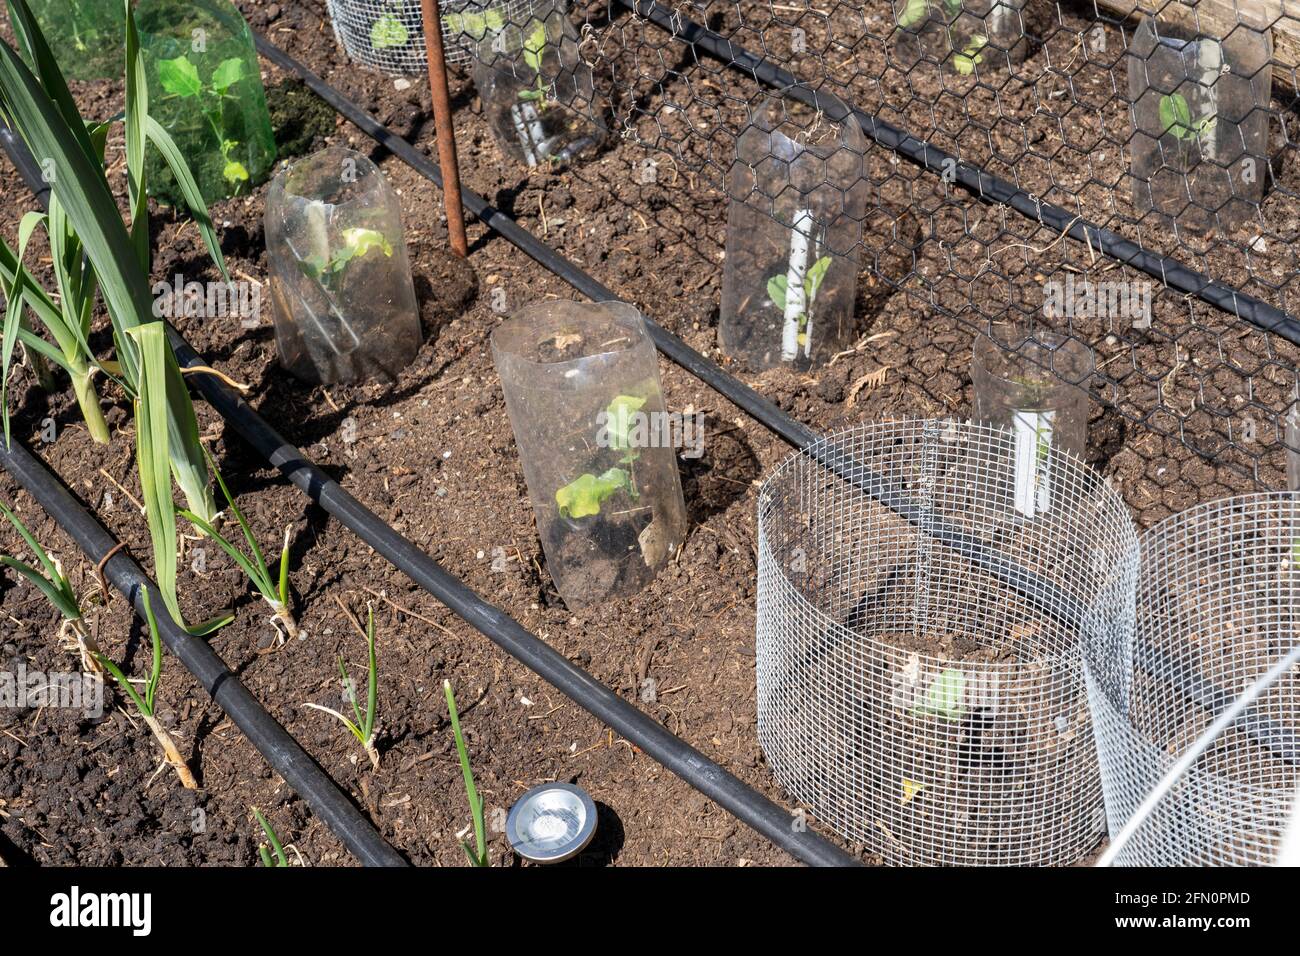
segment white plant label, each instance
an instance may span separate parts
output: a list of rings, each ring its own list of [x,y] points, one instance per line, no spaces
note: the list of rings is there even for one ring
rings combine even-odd
[[[535,106],[528,101],[511,106],[511,118],[523,150],[526,163],[530,168],[538,165],[541,145],[546,138],[541,116]]]
[[[1050,451],[1052,444],[1055,410],[1034,411],[1016,410],[1013,414],[1013,431],[1015,442],[1014,483],[1014,506],[1019,513],[1030,518],[1050,510],[1051,499]]]
[[[1210,162],[1216,162],[1218,151],[1217,121],[1219,92],[1217,84],[1221,74],[1223,63],[1221,46],[1217,40],[1206,39],[1201,41],[1200,62],[1202,70],[1201,83],[1205,91],[1207,115],[1217,117],[1207,134],[1201,136],[1201,148],[1203,157]]]
[[[790,251],[788,259],[785,308],[782,341],[782,360],[793,361],[798,357],[799,345],[800,320],[805,319],[804,338],[805,355],[810,355],[812,339],[811,317],[808,313],[809,304],[805,294],[805,279],[807,275],[813,246],[812,236],[815,222],[809,210],[797,210],[791,232]]]

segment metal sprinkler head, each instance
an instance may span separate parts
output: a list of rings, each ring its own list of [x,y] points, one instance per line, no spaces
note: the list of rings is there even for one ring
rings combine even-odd
[[[550,783],[531,788],[517,801],[509,812],[506,825],[507,838],[515,852],[525,859],[541,863],[553,863],[568,860],[582,851],[590,842],[595,832],[597,816],[595,804],[587,793],[575,785],[563,783]]]

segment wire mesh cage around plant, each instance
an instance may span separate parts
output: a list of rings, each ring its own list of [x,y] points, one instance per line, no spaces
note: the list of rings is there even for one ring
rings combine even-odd
[[[1082,674],[1080,641],[1093,632],[1120,641],[1131,631],[1137,555],[1135,531],[1121,500],[1079,460],[1051,449],[1053,507],[1028,520],[1015,509],[1015,436],[1008,430],[960,422],[903,420],[863,426],[822,440],[781,464],[760,491],[757,641],[758,731],[760,742],[777,778],[824,822],[896,865],[1041,865],[1070,863],[1092,847],[1103,831],[1102,796]],[[996,542],[997,559],[1026,571],[1015,590],[976,556],[975,541]]]
[[[428,70],[423,32],[422,6],[420,0],[327,0],[327,7],[337,39],[353,61],[394,75],[418,73]],[[541,0],[444,0],[440,5],[446,59],[449,64],[464,65],[472,61],[477,43],[489,29],[499,29],[505,23],[524,24],[536,8],[550,3]]]
[[[1098,631],[1088,636],[1085,666],[1111,834],[1117,834],[1178,758],[1236,698],[1296,645],[1300,616],[1300,495],[1268,493],[1214,501],[1171,517],[1143,534],[1136,630],[1128,641]],[[1213,744],[1138,829],[1116,861],[1131,865],[1267,865],[1275,861],[1300,781],[1300,675],[1294,667]]]

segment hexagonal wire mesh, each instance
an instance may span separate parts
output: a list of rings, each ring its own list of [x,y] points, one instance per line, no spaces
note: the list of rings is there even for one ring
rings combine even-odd
[[[427,70],[421,0],[327,0],[327,7],[336,38],[353,61],[394,75],[418,73]],[[445,0],[440,5],[446,61],[450,64],[467,64],[472,58],[477,40],[491,24],[498,22],[525,23],[533,9],[543,5],[543,0]]]
[[[1245,687],[1257,680],[1294,647],[1300,616],[1300,498],[1290,494],[1260,494],[1214,502],[1167,519],[1143,535],[1135,631],[1130,642],[1096,630],[1085,637],[1085,666],[1111,833],[1115,836],[1177,759]],[[1293,668],[1196,762],[1135,833],[1116,861],[1128,865],[1173,866],[1270,865],[1275,860],[1300,782],[1300,677]]]
[[[759,576],[757,629],[758,737],[777,778],[825,823],[897,864],[1042,865],[1075,862],[1095,844],[1103,830],[1102,797],[1082,672],[1080,640],[1116,644],[1132,640],[1137,537],[1123,501],[1084,464],[1055,450],[1038,459],[1034,474],[1042,492],[1033,518],[1025,518],[1017,498],[1017,441],[1008,430],[958,422],[905,420],[862,426],[823,440],[784,461],[764,484],[759,497]],[[977,541],[997,542],[997,572],[992,574]]]
[[[651,265],[617,260],[617,280],[645,277],[647,270],[676,274],[696,301],[719,293],[717,276],[738,138],[775,88],[806,104],[833,95],[850,106],[868,141],[862,174],[869,201],[862,215],[856,333],[863,338],[889,314],[941,330],[938,359],[898,370],[940,407],[960,413],[948,369],[964,360],[972,337],[998,320],[1016,319],[1077,337],[1099,355],[1091,392],[1107,409],[1107,428],[1120,436],[1150,434],[1162,451],[1184,447],[1260,487],[1282,485],[1282,417],[1294,399],[1300,338],[1293,238],[1297,234],[1296,69],[1287,59],[1300,35],[1300,14],[1224,0],[1126,5],[1133,17],[1076,4],[1013,0],[814,0],[717,2],[594,0],[579,6],[584,59],[604,81],[626,137],[650,150],[630,166],[600,162],[571,170],[608,203],[627,206],[614,237],[649,229],[659,246],[695,253]],[[637,284],[616,280],[614,289],[637,301]]]

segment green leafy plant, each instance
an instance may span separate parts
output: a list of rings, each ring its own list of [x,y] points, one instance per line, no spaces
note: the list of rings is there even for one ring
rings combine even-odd
[[[298,636],[298,630],[290,602],[288,571],[289,563],[290,528],[286,528],[278,569],[278,576],[272,574],[261,549],[245,517],[236,504],[221,474],[209,456],[208,465],[218,484],[229,509],[236,519],[245,539],[249,553],[245,554],[220,533],[214,525],[191,511],[182,509],[180,513],[205,535],[214,541],[248,576],[258,594],[272,610],[272,620],[281,630],[283,639],[292,640]]]
[[[1191,145],[1201,142],[1203,138],[1213,136],[1217,123],[1217,118],[1213,112],[1193,120],[1187,99],[1178,92],[1161,96],[1158,107],[1162,133],[1172,135],[1177,142],[1181,161],[1184,166],[1189,162]]]
[[[378,676],[376,642],[372,607],[368,605],[365,634],[368,650],[368,684],[366,709],[363,715],[358,702],[355,685],[347,669],[341,654],[338,659],[338,666],[346,698],[351,703],[355,722],[338,710],[315,703],[306,703],[307,707],[330,714],[343,723],[348,730],[364,748],[376,773],[380,767],[380,756],[375,745],[377,729],[377,688]]]
[[[490,867],[490,860],[487,852],[483,802],[477,791],[464,738],[461,730],[458,713],[450,681],[444,679],[443,687],[471,814],[475,837],[475,843],[473,847],[466,841],[462,841],[462,847],[471,865],[478,867]]]
[[[148,590],[142,592],[153,653],[147,677],[143,680],[144,694],[140,693],[117,665],[101,653],[96,655],[103,668],[108,671],[120,688],[132,702],[161,747],[167,763],[171,766],[186,789],[197,789],[197,782],[169,734],[157,718],[155,709],[157,691],[161,679],[163,662],[162,645]]]
[[[375,51],[403,47],[410,41],[410,33],[396,13],[390,10],[385,12],[378,17],[371,26],[370,37],[371,46]]]
[[[504,29],[505,23],[501,13],[496,8],[489,8],[479,13],[466,11],[443,14],[442,20],[448,32],[454,34],[466,34],[477,40],[481,40],[491,32],[496,33]]]
[[[267,844],[259,844],[258,851],[262,866],[269,868],[288,868],[290,864],[279,839],[275,831],[265,817],[258,808],[253,807],[252,811],[267,840]]]
[[[832,256],[822,256],[808,269],[803,281],[805,311],[798,316],[798,336],[797,341],[800,348],[807,348],[807,328],[817,294],[832,263]],[[767,290],[769,298],[777,309],[784,312],[787,306],[789,281],[785,272],[771,277],[767,281]]]
[[[87,672],[102,674],[103,669],[98,660],[98,648],[87,628],[80,602],[69,580],[58,561],[52,558],[34,537],[21,520],[4,502],[0,501],[0,511],[15,529],[41,565],[42,571],[9,555],[0,555],[0,562],[14,570],[36,587],[65,619],[61,635],[70,635],[70,647],[79,654],[83,667]]]
[[[544,56],[548,45],[547,28],[543,20],[532,20],[529,31],[523,42],[522,52],[525,62],[535,75],[535,87],[518,92],[518,99],[535,101],[539,110],[546,107],[549,96],[549,90],[543,76]]]
[[[953,668],[944,670],[931,682],[922,699],[913,709],[914,713],[940,716],[950,719],[957,719],[965,712],[962,704],[966,681],[964,670]]]
[[[555,496],[560,515],[573,519],[599,515],[603,503],[620,491],[625,491],[634,501],[639,497],[632,467],[640,455],[639,449],[634,446],[631,433],[635,423],[634,416],[646,402],[645,398],[621,394],[615,397],[605,409],[603,431],[609,448],[623,452],[620,462],[629,468],[612,467],[599,474],[585,473],[556,491]]]
[[[326,258],[318,256],[302,260],[299,265],[303,273],[328,287],[336,285],[339,277],[352,261],[363,258],[374,249],[390,259],[395,250],[389,240],[378,230],[357,227],[342,229],[341,234],[343,242]]]
[[[250,182],[249,170],[233,155],[242,143],[228,134],[225,116],[226,101],[238,102],[231,89],[245,78],[245,65],[243,60],[237,57],[227,59],[218,64],[207,81],[203,82],[196,65],[185,55],[176,58],[159,61],[157,70],[158,80],[163,90],[171,96],[196,100],[197,107],[207,124],[224,162],[223,177],[237,189]]]
[[[953,65],[958,74],[966,76],[971,75],[983,60],[983,51],[989,41],[984,35],[976,34],[971,37],[962,52],[954,54]]]

